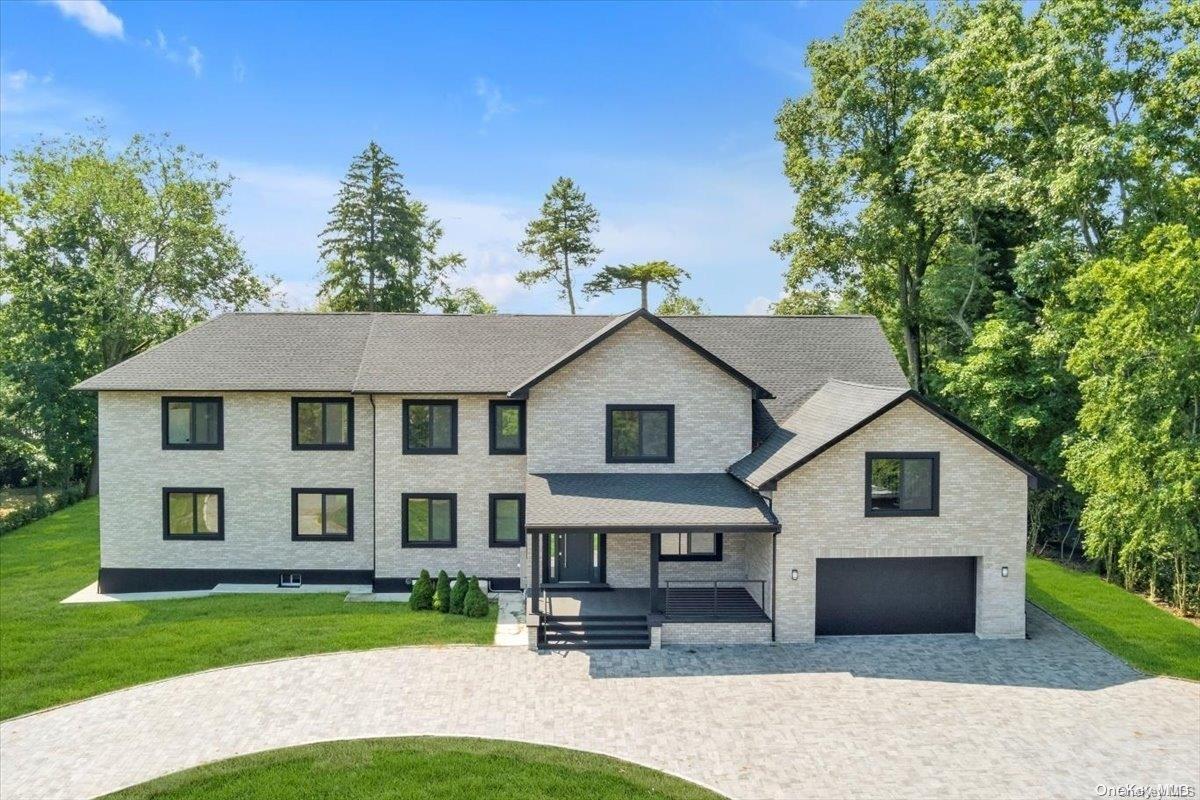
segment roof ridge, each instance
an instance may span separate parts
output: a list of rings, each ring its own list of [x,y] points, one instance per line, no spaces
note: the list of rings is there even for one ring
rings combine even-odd
[[[867,388],[883,389],[888,390],[899,390],[902,388],[907,391],[910,387],[906,385],[903,387],[896,385],[877,384],[846,380],[838,378],[829,378],[826,383],[838,383],[846,385]]]

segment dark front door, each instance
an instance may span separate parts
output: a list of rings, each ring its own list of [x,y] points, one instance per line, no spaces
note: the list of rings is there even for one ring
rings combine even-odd
[[[603,536],[591,533],[561,533],[551,535],[547,552],[546,577],[548,582],[586,583],[601,582],[603,578],[601,573]]]
[[[816,569],[816,635],[942,633],[966,633],[975,631],[975,559],[970,557],[865,558],[818,559]]]

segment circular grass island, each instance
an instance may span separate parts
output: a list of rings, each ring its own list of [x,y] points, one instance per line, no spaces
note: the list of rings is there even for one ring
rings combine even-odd
[[[413,737],[335,741],[264,752],[217,762],[170,775],[106,796],[112,800],[275,800],[281,797],[302,797],[306,800],[458,800],[472,798],[527,800],[569,798],[596,800],[639,800],[643,798],[667,798],[685,800],[713,800],[722,796],[685,780],[621,760],[587,752],[515,742],[465,738]]]

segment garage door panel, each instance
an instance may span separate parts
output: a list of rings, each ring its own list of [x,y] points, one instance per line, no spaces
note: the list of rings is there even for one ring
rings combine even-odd
[[[878,558],[818,559],[816,575],[816,635],[943,633],[975,632],[975,558],[949,558]]]

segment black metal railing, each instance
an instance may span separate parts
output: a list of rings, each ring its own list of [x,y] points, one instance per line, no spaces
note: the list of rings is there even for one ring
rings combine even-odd
[[[665,585],[665,616],[680,618],[716,618],[759,617],[766,616],[765,589],[766,580],[666,580]],[[757,587],[757,599],[746,586]]]

